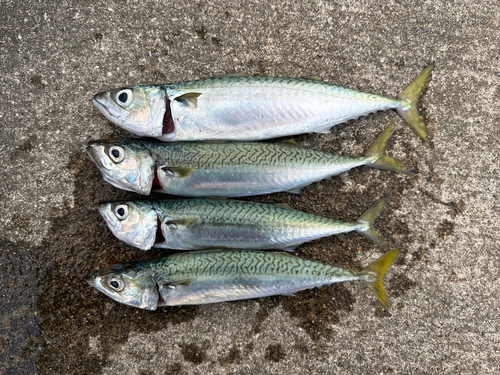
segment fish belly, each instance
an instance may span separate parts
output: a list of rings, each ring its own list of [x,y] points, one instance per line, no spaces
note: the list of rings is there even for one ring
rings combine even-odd
[[[195,170],[188,177],[178,178],[167,176],[162,180],[163,192],[168,194],[195,197],[235,197],[266,194],[293,189],[299,186],[305,186],[328,177],[336,173],[330,168],[316,168],[282,167],[278,168],[255,165],[254,167],[237,167],[224,170],[207,168]]]
[[[220,140],[224,139],[241,140],[258,140],[312,132],[324,132],[334,125],[380,110],[399,107],[399,101],[361,93],[354,97],[345,97],[341,94],[312,91],[286,88],[255,87],[247,88],[231,87],[224,90],[209,90],[198,97],[196,108],[191,108],[178,101],[172,101],[172,114],[176,128],[175,140]]]

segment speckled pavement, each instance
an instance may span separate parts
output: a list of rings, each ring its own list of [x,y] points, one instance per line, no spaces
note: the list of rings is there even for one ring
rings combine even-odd
[[[500,53],[500,4],[496,1],[303,1],[170,2],[164,1],[1,1],[0,6],[0,210],[0,374],[498,374],[500,370],[499,198]],[[394,97],[432,61],[436,66],[420,105],[434,146],[429,148],[414,135],[395,112],[379,113],[334,127],[331,134],[301,135],[294,139],[303,146],[359,156],[390,121],[397,118],[397,128],[387,147],[389,155],[405,161],[413,172],[400,174],[363,167],[307,187],[300,196],[286,193],[245,199],[263,202],[285,202],[298,209],[342,220],[354,220],[378,198],[388,195],[390,202],[376,225],[393,248],[400,247],[402,255],[386,276],[393,307],[385,311],[362,283],[341,284],[285,296],[193,307],[162,308],[152,313],[120,305],[90,287],[84,280],[86,274],[105,265],[166,254],[159,250],[143,252],[119,242],[106,227],[96,208],[99,201],[139,197],[107,185],[83,149],[90,139],[126,135],[103,117],[90,101],[95,93],[121,86],[182,81],[233,73],[295,77],[316,75],[329,82],[364,91]],[[352,233],[308,243],[296,249],[299,256],[348,267],[363,267],[383,253],[360,236]]]

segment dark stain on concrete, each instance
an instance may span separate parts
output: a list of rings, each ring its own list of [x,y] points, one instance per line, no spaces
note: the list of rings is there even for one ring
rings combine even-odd
[[[219,356],[218,360],[222,367],[227,367],[235,363],[239,363],[242,358],[242,354],[240,350],[236,344],[233,344],[229,351],[226,355]]]
[[[40,75],[37,75],[30,78],[30,83],[34,86],[39,89],[44,89],[47,83]]]
[[[400,248],[402,253],[389,272],[396,272],[398,267],[405,267],[406,244],[413,241],[411,231],[406,223],[395,217],[394,212],[400,208],[400,202],[404,192],[414,186],[418,178],[418,173],[407,173],[404,180],[397,178],[396,173],[363,167],[354,169],[348,172],[349,179],[354,183],[353,191],[344,191],[345,186],[340,178],[333,178],[321,181],[303,189],[300,195],[281,193],[242,199],[270,203],[287,203],[293,208],[319,215],[346,221],[354,221],[378,200],[388,196],[388,203],[375,225],[388,244],[387,249]],[[260,333],[263,324],[273,309],[281,305],[291,316],[299,319],[299,326],[304,329],[316,343],[323,339],[332,337],[334,333],[333,326],[340,321],[339,311],[351,311],[356,298],[345,284],[340,283],[300,292],[293,296],[277,296],[259,299],[260,307],[253,326],[250,335]],[[384,252],[356,233],[348,233],[321,239],[305,244],[296,249],[297,256],[347,268],[360,269],[367,265],[367,255],[376,252],[381,256]],[[324,146],[323,150],[338,154],[339,145],[354,139],[368,148],[375,136],[366,134],[366,129],[355,123],[332,128],[334,142]],[[376,317],[387,318],[389,313],[371,293],[370,296]],[[405,163],[411,166],[417,166],[416,151],[407,144]],[[309,136],[301,135],[293,138],[300,144]],[[388,142],[387,148],[389,156],[394,136]],[[362,193],[358,191],[357,186],[364,186]],[[400,136],[409,136],[402,131]],[[393,297],[389,290],[389,298]],[[349,127],[347,132],[343,127]]]
[[[454,218],[464,212],[465,208],[465,203],[462,198],[459,200],[455,202],[456,201],[445,202],[440,199],[433,194],[426,190],[425,189],[421,189],[422,192],[424,196],[432,200],[433,202],[447,206],[449,209],[448,214]]]
[[[167,365],[165,370],[164,375],[181,375],[183,369],[181,364],[177,362],[172,364]]]
[[[447,236],[450,236],[454,234],[454,229],[455,223],[452,222],[447,220],[445,220],[437,226],[437,233],[439,238],[443,238]]]
[[[194,364],[198,365],[204,362],[206,358],[206,352],[210,346],[209,342],[205,342],[201,347],[193,343],[189,344],[183,343],[181,347],[181,352],[185,360]]]
[[[76,153],[71,156],[68,167],[75,175],[74,208],[67,207],[55,217],[42,245],[36,249],[39,264],[43,265],[40,270],[38,307],[41,319],[39,341],[42,348],[37,363],[39,372],[87,374],[97,373],[108,364],[110,356],[127,341],[130,332],[154,332],[165,328],[165,324],[177,324],[194,320],[203,307],[162,308],[152,313],[118,304],[84,283],[87,274],[101,267],[132,260],[146,259],[165,255],[164,251],[157,250],[141,252],[118,241],[107,228],[95,206],[102,201],[144,198],[135,194],[118,190],[103,181],[99,171],[84,154]],[[346,190],[341,178],[332,178],[309,186],[299,195],[284,193],[242,199],[270,203],[287,203],[298,210],[346,221],[354,221],[378,199],[388,195],[389,201],[376,226],[388,242],[389,248],[402,247],[412,240],[408,226],[393,215],[405,191],[414,185],[419,175],[410,173],[403,179],[396,178],[394,173],[366,168],[359,168],[349,172],[348,177],[354,184],[354,189]],[[260,308],[251,332],[239,339],[247,340],[260,331],[263,323],[275,307],[282,306],[317,343],[334,334],[332,326],[340,321],[339,311],[351,311],[356,298],[343,283],[300,292],[295,296],[277,296],[259,299]],[[367,265],[367,254],[384,253],[355,232],[323,239],[303,245],[295,251],[298,256],[348,268],[361,269]],[[354,138],[366,146],[372,142],[363,126],[347,125],[349,132],[334,128],[333,143],[326,146],[336,153],[335,146]],[[206,348],[187,342],[182,348],[184,359],[194,364],[206,361]],[[100,336],[100,350],[98,354],[89,353],[89,336]],[[220,358],[221,363],[236,363],[239,359],[236,345],[228,355]],[[378,317],[387,317],[387,313],[373,297],[372,304]],[[389,290],[389,297],[405,293],[403,282],[401,287]],[[243,358],[255,349],[251,341],[240,353]],[[408,150],[406,163],[414,163],[415,150]],[[269,349],[269,358],[281,358],[278,351]],[[65,354],[69,346],[74,354],[68,359]],[[295,137],[299,143],[307,139],[307,135]],[[151,199],[166,198],[166,195],[152,195]],[[77,332],[69,337],[66,332]],[[387,146],[390,151],[392,139]],[[362,192],[356,186],[363,186]],[[396,264],[392,268],[402,267]]]
[[[139,64],[138,66],[137,64],[137,70],[142,73],[146,72],[155,82],[166,82],[167,78],[165,74],[162,72],[158,70],[143,64]]]
[[[16,148],[12,153],[10,159],[11,161],[16,159],[25,153],[28,153],[32,151],[34,147],[33,144],[37,139],[36,135],[31,135]]]
[[[198,314],[198,307],[163,308],[153,312],[137,309],[116,303],[85,283],[86,275],[101,267],[126,261],[157,257],[164,253],[154,250],[150,252],[141,252],[118,241],[107,228],[96,208],[97,202],[124,199],[138,199],[137,195],[117,190],[103,181],[100,173],[85,154],[77,153],[70,156],[68,167],[74,174],[75,178],[74,208],[67,208],[60,216],[53,219],[52,224],[41,246],[30,250],[39,255],[37,261],[40,266],[38,288],[39,293],[37,305],[41,321],[39,328],[40,332],[38,340],[42,349],[36,364],[40,373],[58,373],[89,374],[100,373],[101,368],[107,365],[109,357],[128,340],[130,331],[143,333],[154,332],[164,329],[166,324],[177,324],[193,320]],[[89,336],[100,337],[99,353],[89,353]],[[72,356],[67,356],[68,349],[72,352]]]
[[[293,349],[303,354],[307,354],[309,351],[309,350],[306,343],[303,339],[300,339],[296,340],[293,346]]]
[[[456,202],[452,201],[448,203],[449,209],[449,215],[450,215],[454,218],[464,212],[465,208],[465,203],[463,199],[460,199],[460,200]]]
[[[266,349],[265,354],[265,358],[273,362],[279,362],[286,358],[286,354],[284,350],[280,344],[276,344],[274,345],[269,345]]]
[[[416,283],[410,279],[405,275],[401,273],[397,273],[387,282],[389,292],[394,298],[398,298],[405,294],[409,290],[415,287]]]
[[[30,222],[28,217],[27,216],[20,213],[15,213],[12,217],[10,221],[10,222],[5,225],[5,229],[9,230],[10,231],[17,229],[17,228],[25,230],[25,231],[30,232]]]
[[[197,35],[202,41],[205,45],[206,41],[206,38],[207,30],[204,25],[200,27],[196,28],[195,31]]]
[[[220,39],[216,37],[212,37],[211,39],[212,43],[213,44],[217,46],[221,46],[222,44],[222,43],[221,39]]]

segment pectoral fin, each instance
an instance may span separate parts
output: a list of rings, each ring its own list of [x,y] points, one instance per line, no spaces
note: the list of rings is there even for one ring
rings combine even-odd
[[[175,98],[175,100],[182,102],[183,104],[189,108],[193,108],[191,109],[197,108],[197,104],[198,98],[201,94],[202,93],[190,92],[192,93],[187,93]]]
[[[162,169],[164,172],[169,173],[174,177],[179,178],[185,178],[189,176],[192,172],[196,170],[197,169],[191,168],[181,167],[161,166],[160,169]]]
[[[178,280],[168,283],[167,282],[167,286],[177,286],[182,285],[187,287],[188,286],[196,279],[194,278],[185,278],[187,279],[182,279]]]
[[[193,218],[189,218],[191,219],[183,219],[173,220],[169,220],[165,222],[165,225],[170,226],[176,226],[177,228],[182,227],[186,228],[194,222],[197,220]]]

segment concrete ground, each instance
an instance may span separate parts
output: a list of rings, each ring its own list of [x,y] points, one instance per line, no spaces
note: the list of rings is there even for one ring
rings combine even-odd
[[[500,52],[500,6],[497,0],[420,1],[219,1],[0,1],[0,11],[0,210],[0,374],[385,374],[498,374],[500,370],[499,198]],[[286,202],[298,209],[338,219],[353,220],[382,195],[391,199],[377,226],[393,247],[401,247],[402,256],[386,277],[393,307],[386,312],[362,283],[341,284],[299,293],[294,297],[275,297],[194,307],[163,308],[151,313],[120,305],[88,286],[83,276],[102,266],[164,254],[161,250],[145,253],[118,242],[105,226],[96,209],[97,202],[134,196],[107,185],[83,150],[89,140],[124,134],[104,118],[90,101],[96,92],[127,85],[174,82],[230,73],[294,77],[314,75],[343,86],[394,97],[431,61],[436,66],[421,105],[434,147],[424,145],[393,112],[380,113],[335,127],[330,134],[296,136],[298,143],[325,151],[360,155],[390,120],[398,119],[398,129],[388,145],[388,154],[406,161],[414,173],[396,174],[364,167],[310,186],[298,196],[285,193],[251,199],[263,202]],[[296,255],[348,267],[363,267],[382,252],[355,233],[303,244]]]

